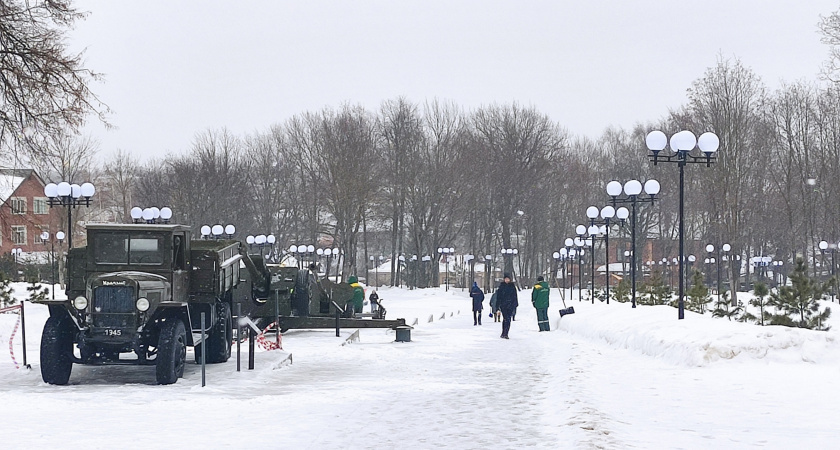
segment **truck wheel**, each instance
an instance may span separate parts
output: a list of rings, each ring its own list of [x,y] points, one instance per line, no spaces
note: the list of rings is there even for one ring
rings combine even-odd
[[[40,366],[43,381],[50,384],[59,385],[67,385],[72,370],[73,332],[71,324],[66,313],[62,312],[58,315],[53,315],[48,318],[43,329],[40,351]]]
[[[218,322],[210,329],[209,333],[206,337],[208,351],[206,358],[206,363],[222,363],[228,361],[231,355],[232,333],[232,315],[230,307],[227,303],[222,302],[217,305]],[[201,363],[201,353],[204,347],[203,345],[197,345],[195,348],[196,363]]]
[[[184,323],[179,319],[175,318],[171,318],[165,321],[160,331],[158,343],[156,367],[156,378],[158,384],[173,384],[183,375],[186,358],[186,333]]]

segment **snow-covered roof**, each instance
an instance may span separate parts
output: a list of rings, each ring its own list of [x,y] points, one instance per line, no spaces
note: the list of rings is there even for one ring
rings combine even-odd
[[[0,173],[0,203],[5,203],[12,195],[18,188],[25,179],[26,178],[10,174]]]
[[[609,263],[609,272],[614,273],[625,271],[630,271],[630,263]],[[606,265],[602,265],[597,268],[597,273],[606,273]]]

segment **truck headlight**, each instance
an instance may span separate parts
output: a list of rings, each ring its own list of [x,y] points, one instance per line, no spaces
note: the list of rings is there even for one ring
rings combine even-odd
[[[148,310],[150,306],[148,299],[140,297],[136,302],[136,307],[139,311],[144,312]]]
[[[79,296],[74,299],[73,302],[74,307],[78,310],[84,310],[87,306],[88,304],[88,300],[83,296]]]

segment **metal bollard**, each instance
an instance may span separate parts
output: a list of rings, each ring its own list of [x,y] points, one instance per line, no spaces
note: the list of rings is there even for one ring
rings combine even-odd
[[[255,331],[249,327],[249,360],[248,369],[253,371],[254,367],[254,362],[255,354],[254,356],[255,348]]]
[[[201,386],[205,388],[206,382],[206,356],[207,350],[205,328],[205,313],[201,312],[200,316],[201,324],[201,377],[202,381]]]
[[[240,322],[241,314],[241,303],[237,303],[236,308],[236,317],[237,331],[236,335],[237,341],[236,360],[237,364],[237,372],[241,371],[240,366],[241,339],[241,335],[242,327]]]

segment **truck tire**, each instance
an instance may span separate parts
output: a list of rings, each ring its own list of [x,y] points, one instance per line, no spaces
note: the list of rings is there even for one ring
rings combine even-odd
[[[300,317],[307,317],[309,316],[312,293],[310,285],[310,273],[308,269],[303,269],[298,272],[296,279],[294,291],[294,302],[293,304],[294,314]]]
[[[174,384],[179,378],[183,376],[186,359],[186,334],[184,322],[177,318],[170,318],[164,322],[160,331],[157,349],[156,372],[156,379],[158,384]]]
[[[232,337],[232,315],[230,306],[224,302],[217,303],[217,313],[218,321],[211,329],[206,339],[208,352],[206,356],[206,363],[222,363],[228,361],[231,355]],[[195,351],[196,363],[201,363],[201,354],[204,347],[202,344],[195,346]]]
[[[40,349],[40,366],[43,381],[50,384],[59,385],[67,385],[72,370],[73,334],[72,324],[64,311],[59,314],[50,316],[44,325]]]

